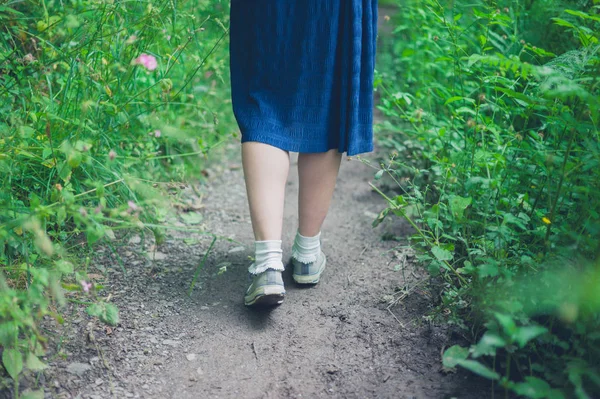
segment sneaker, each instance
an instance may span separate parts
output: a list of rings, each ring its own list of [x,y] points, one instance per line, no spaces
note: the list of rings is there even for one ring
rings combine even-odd
[[[246,293],[244,300],[246,306],[272,306],[282,304],[285,293],[285,290],[281,271],[272,270],[268,270],[257,275],[250,275],[252,281]]]
[[[318,256],[316,262],[306,263],[302,263],[293,258],[292,257],[293,273],[293,278],[297,284],[316,284],[318,283],[326,265],[326,258],[325,254],[321,251]]]

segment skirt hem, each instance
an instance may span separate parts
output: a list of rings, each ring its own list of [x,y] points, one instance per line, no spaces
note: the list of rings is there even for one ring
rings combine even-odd
[[[253,132],[243,132],[241,143],[250,142],[259,142],[265,144],[270,145],[285,151],[304,153],[322,153],[327,152],[333,149],[337,149],[339,153],[345,153],[349,156],[353,156],[361,154],[368,153],[373,151],[373,142],[369,141],[353,143],[352,148],[339,148],[338,144],[296,142],[288,140],[279,140],[275,137]]]

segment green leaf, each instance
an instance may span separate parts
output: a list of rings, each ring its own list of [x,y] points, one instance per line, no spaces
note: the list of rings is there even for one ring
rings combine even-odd
[[[117,325],[119,321],[119,315],[118,308],[115,306],[111,304],[107,303],[105,307],[106,308],[105,317],[100,319],[104,322],[111,325]]]
[[[438,262],[434,260],[432,260],[430,264],[427,267],[427,269],[428,273],[435,277],[436,276],[440,275],[440,266],[441,268],[440,262]]]
[[[496,348],[502,347],[506,345],[506,341],[502,337],[497,334],[490,331],[487,331],[475,346],[473,352],[472,357],[478,357],[486,355],[488,356],[492,356],[496,354]]]
[[[374,179],[377,180],[381,179],[382,175],[383,177],[384,170],[380,170],[375,174]]]
[[[557,25],[572,28],[576,28],[573,24],[563,19],[559,18],[552,18],[552,19]]]
[[[470,114],[474,116],[476,115],[476,113],[473,109],[466,107],[461,107],[455,110],[457,111],[454,111],[458,114],[466,113]]]
[[[57,211],[56,216],[56,220],[59,225],[62,225],[64,221],[65,221],[67,216],[66,213],[66,208],[64,207],[60,207]]]
[[[443,261],[447,261],[453,259],[453,254],[449,251],[438,246],[434,246],[431,250],[432,254],[441,262]]]
[[[386,217],[389,214],[390,210],[389,208],[386,208],[382,210],[377,217],[372,223],[372,227],[374,228],[378,226],[379,224],[383,222],[383,221]]]
[[[57,270],[58,271],[63,274],[69,274],[73,273],[74,269],[74,267],[72,263],[64,260],[59,260],[54,263]]]
[[[469,352],[468,348],[465,348],[458,345],[454,345],[446,350],[443,355],[442,361],[444,366],[448,368],[453,368],[462,361],[464,361],[467,357]]]
[[[185,213],[179,214],[183,222],[188,225],[192,225],[201,223],[203,219],[203,215],[201,213],[195,212],[189,212]]]
[[[495,312],[495,316],[499,323],[507,334],[512,337],[515,333],[517,329],[517,327],[512,317],[511,316]]]
[[[405,198],[401,195],[397,195],[392,201],[394,206],[398,208],[404,207],[408,205],[408,203]]]
[[[81,24],[77,15],[72,15],[70,14],[65,17],[65,26],[72,29],[78,28]]]
[[[516,394],[530,398],[535,399],[548,398],[551,388],[549,384],[545,381],[541,379],[535,377],[527,376],[525,378],[525,382],[515,384],[513,389]]]
[[[466,261],[465,260],[464,265],[462,268],[458,268],[457,271],[458,272],[462,274],[469,275],[474,274],[474,273],[477,269],[474,267],[470,261]]]
[[[581,11],[568,9],[563,10],[569,14],[580,17],[586,19],[588,19],[600,22],[600,17],[598,16],[591,15]]]
[[[65,182],[69,180],[71,175],[72,169],[68,163],[64,162],[59,171],[59,177]],[[65,194],[67,193],[63,192],[63,196],[67,195]]]
[[[21,16],[24,15],[20,12],[9,7],[5,6],[0,6],[0,12],[6,13],[10,13],[16,15]]]
[[[72,151],[68,154],[67,158],[67,162],[69,166],[73,169],[74,169],[78,168],[81,164],[83,159],[81,152],[77,151]]]
[[[32,127],[26,126],[20,126],[19,131],[20,129],[20,134],[25,138],[29,138],[33,136],[35,132],[35,131]]]
[[[41,390],[34,390],[36,391],[27,390],[21,393],[20,398],[21,399],[44,399],[44,393],[43,389]]]
[[[499,273],[499,269],[497,265],[493,263],[491,259],[490,258],[490,262],[480,265],[477,270],[478,270],[478,274],[480,278],[488,277],[494,277],[498,275]]]
[[[90,305],[86,310],[89,315],[97,317],[103,322],[110,325],[117,325],[119,322],[119,316],[117,307],[111,304],[102,302]]]
[[[36,356],[31,352],[30,351],[27,355],[26,360],[26,365],[27,369],[34,371],[41,371],[47,368],[49,366],[44,363]]]
[[[21,372],[23,368],[23,361],[22,354],[18,350],[13,348],[9,348],[4,350],[2,357],[3,364],[6,370],[10,376],[15,380]]]
[[[449,197],[449,204],[452,214],[458,219],[462,219],[465,211],[468,206],[472,203],[472,197],[464,197],[453,195]]]
[[[467,369],[474,373],[486,378],[494,380],[499,380],[499,374],[489,368],[481,363],[477,361],[471,360],[462,360],[457,364],[462,367]]]
[[[506,94],[512,98],[516,100],[518,100],[520,105],[526,106],[529,104],[534,104],[538,101],[536,99],[519,92],[517,92],[513,90],[501,87],[494,87],[495,90],[502,92]]]
[[[548,331],[545,327],[537,326],[525,326],[523,327],[519,327],[514,335],[514,339],[519,345],[522,348],[530,341],[535,338],[548,332]]]
[[[524,230],[528,230],[523,220],[509,213],[504,213],[503,224],[511,224],[516,226]]]
[[[7,347],[13,343],[17,340],[18,332],[18,328],[17,324],[13,321],[14,322],[7,321],[3,321],[0,325],[0,346]]]
[[[100,225],[89,225],[86,230],[86,237],[89,245],[91,246],[104,236],[105,232],[104,227]]]
[[[87,307],[86,310],[86,312],[91,316],[100,317],[103,311],[103,307],[99,303],[95,303]]]
[[[458,96],[454,96],[449,98],[448,98],[444,104],[445,105],[447,105],[454,102],[463,100],[474,104],[475,100],[467,97]]]
[[[72,292],[79,291],[80,291],[81,287],[79,284],[76,284],[61,282],[61,286],[64,290]]]

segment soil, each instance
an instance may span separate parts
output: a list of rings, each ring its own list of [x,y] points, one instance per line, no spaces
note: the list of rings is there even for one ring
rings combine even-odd
[[[484,398],[482,385],[461,371],[446,373],[441,369],[440,352],[455,341],[447,327],[433,323],[426,315],[433,301],[426,274],[411,263],[412,253],[397,241],[382,241],[382,236],[406,236],[411,232],[397,220],[372,229],[371,222],[384,205],[383,199],[368,186],[374,175],[373,169],[356,159],[344,160],[330,213],[323,227],[323,247],[329,262],[321,282],[313,288],[297,288],[286,271],[286,297],[282,306],[269,310],[247,309],[243,304],[253,240],[241,166],[236,161],[238,144],[232,152],[207,172],[210,177],[206,185],[181,189],[176,200],[185,205],[169,215],[166,224],[182,229],[196,228],[221,236],[209,252],[190,297],[188,293],[193,276],[211,242],[212,236],[173,230],[159,246],[150,236],[131,235],[121,238],[118,252],[128,274],[124,275],[115,256],[108,248],[98,251],[93,273],[120,311],[120,325],[111,328],[85,314],[83,305],[71,305],[67,323],[52,337],[57,349],[46,358],[52,367],[39,375],[38,383],[46,385],[46,398],[326,398]],[[287,187],[283,252],[288,255],[297,226],[296,205],[298,178],[293,167]]]

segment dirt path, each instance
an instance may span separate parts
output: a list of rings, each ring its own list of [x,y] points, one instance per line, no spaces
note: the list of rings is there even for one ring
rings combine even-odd
[[[71,398],[321,398],[414,398],[471,397],[463,374],[442,374],[440,368],[440,350],[448,341],[445,330],[424,322],[422,317],[431,299],[427,290],[415,289],[406,301],[392,308],[398,320],[388,312],[384,300],[397,287],[410,288],[425,277],[408,262],[403,273],[392,270],[399,263],[398,252],[389,250],[399,243],[380,240],[388,226],[371,229],[372,216],[382,208],[382,200],[368,186],[373,170],[358,161],[344,161],[332,208],[323,230],[324,249],[328,256],[328,268],[320,284],[313,288],[296,288],[286,272],[287,295],[284,304],[270,312],[249,310],[242,305],[253,241],[242,173],[235,159],[223,162],[223,168],[210,170],[211,182],[204,190],[201,228],[237,241],[218,240],[210,254],[190,298],[186,293],[195,269],[211,241],[209,237],[180,232],[172,235],[157,248],[147,236],[142,243],[137,235],[128,238],[120,252],[129,276],[124,277],[109,252],[100,253],[96,265],[101,270],[106,266],[112,301],[120,307],[121,323],[117,328],[109,329],[85,315],[82,307],[74,308],[59,349],[65,359],[55,356],[50,370],[45,375],[50,397]],[[297,174],[294,164],[288,186],[285,213],[284,252],[287,257],[296,227]],[[189,187],[181,195],[181,202],[199,205],[199,199]],[[184,216],[180,213],[170,221],[184,228]],[[155,260],[149,260],[142,249],[154,254]],[[395,235],[407,234],[396,227]]]

